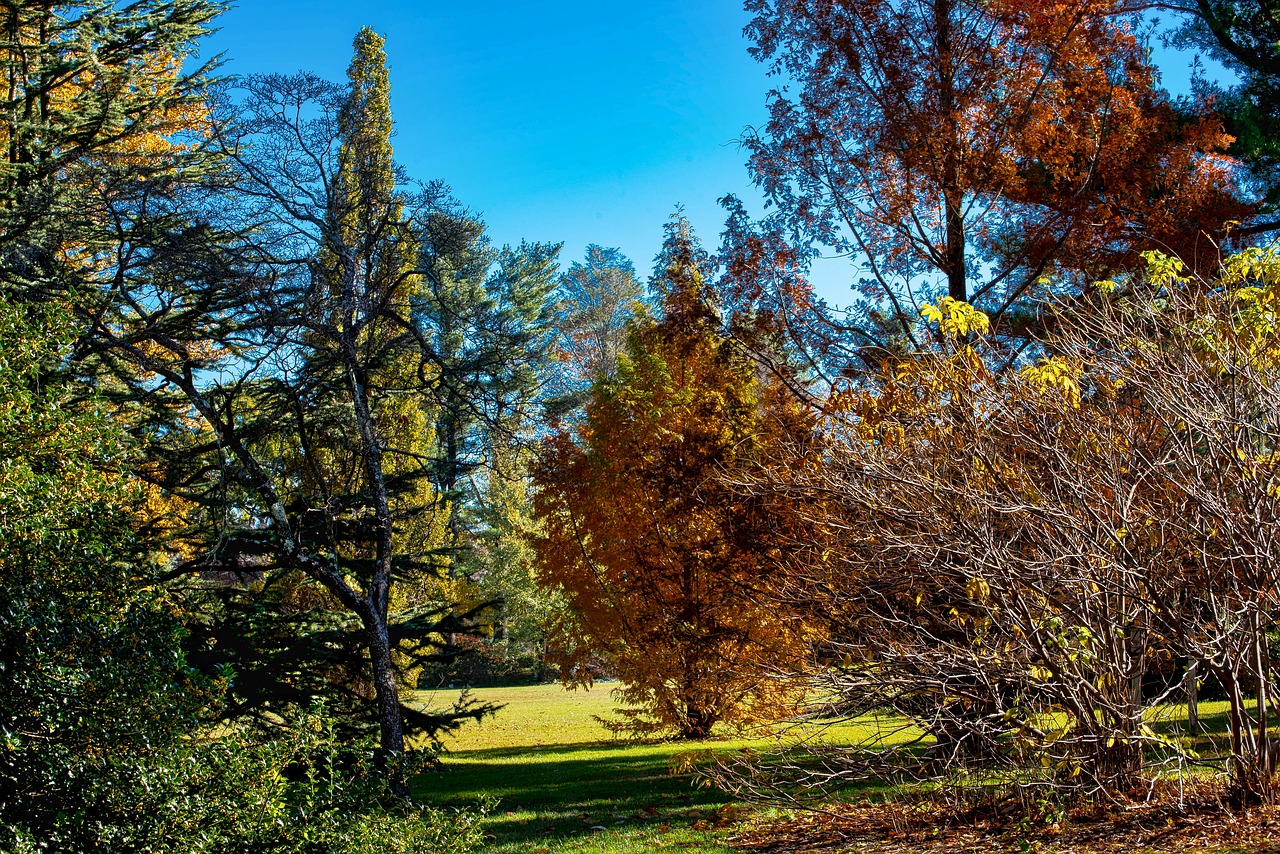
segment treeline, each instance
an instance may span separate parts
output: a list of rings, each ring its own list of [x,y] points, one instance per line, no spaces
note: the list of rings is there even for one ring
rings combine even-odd
[[[461,678],[467,653],[492,672],[585,682],[604,671],[621,678],[619,730],[694,736],[800,714],[815,696],[833,713],[891,712],[929,734],[931,758],[857,750],[827,764],[826,778],[1000,768],[1013,783],[1123,796],[1158,762],[1190,758],[1146,725],[1149,709],[1206,676],[1231,700],[1231,781],[1244,798],[1273,796],[1277,380],[1280,267],[1271,251],[1244,248],[1273,228],[1273,14],[1247,2],[1199,4],[1178,33],[1242,69],[1241,85],[1190,102],[1168,98],[1123,2],[750,2],[752,50],[791,85],[770,95],[770,123],[744,140],[772,215],[753,221],[731,196],[721,245],[709,252],[677,215],[645,288],[627,258],[596,246],[561,273],[558,244],[492,245],[481,222],[439,182],[414,183],[393,160],[390,90],[382,37],[360,31],[345,84],[305,74],[224,80],[190,63],[219,6],[142,0],[130,5],[18,3],[1,10],[0,61],[9,84],[0,123],[0,356],[0,610],[0,829],[14,850],[463,850],[478,844],[477,813],[445,813],[415,802],[409,784],[443,733],[492,709],[421,710],[411,693],[424,680]],[[819,251],[853,260],[856,303],[840,311],[815,298],[805,273]],[[783,787],[754,768],[722,768],[725,781]]]

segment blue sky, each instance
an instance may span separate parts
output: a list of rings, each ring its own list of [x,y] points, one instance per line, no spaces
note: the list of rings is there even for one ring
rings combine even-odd
[[[242,0],[220,19],[220,32],[207,43],[208,51],[226,54],[225,74],[308,71],[341,81],[357,29],[368,24],[387,38],[398,159],[416,179],[447,181],[462,202],[483,215],[496,242],[564,241],[563,264],[583,257],[587,243],[619,247],[645,276],[660,245],[663,223],[680,203],[706,243],[715,245],[724,219],[715,199],[731,191],[744,197],[756,214],[762,210],[745,167],[746,154],[734,143],[745,127],[766,121],[766,94],[773,82],[747,53],[741,0],[650,0],[646,2],[494,0],[486,3],[386,0],[361,3],[348,0]],[[852,268],[839,261],[814,272],[819,292],[835,303],[846,303]],[[1161,56],[1168,86],[1185,92],[1188,62]]]
[[[355,31],[367,24],[387,37],[397,157],[416,179],[444,179],[462,202],[483,215],[496,242],[564,241],[563,263],[582,258],[589,243],[620,247],[646,276],[660,244],[663,223],[680,203],[708,244],[716,242],[723,220],[715,199],[729,191],[755,198],[736,139],[747,125],[765,121],[765,96],[770,84],[762,67],[748,56],[741,30],[747,19],[739,0],[649,0],[643,3],[587,2],[359,2],[243,0],[220,19],[220,32],[207,44],[211,51],[226,53],[225,73],[290,72],[306,69],[336,80],[344,75]]]

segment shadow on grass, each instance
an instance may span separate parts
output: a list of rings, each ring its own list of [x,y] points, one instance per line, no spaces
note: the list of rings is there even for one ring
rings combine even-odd
[[[1216,701],[1203,705],[1198,718],[1198,726],[1194,728],[1189,726],[1185,716],[1185,708],[1169,707],[1175,711],[1171,716],[1151,722],[1151,729],[1160,736],[1174,740],[1184,748],[1195,752],[1203,761],[1206,766],[1220,768],[1230,752],[1230,734],[1229,711],[1226,702]]]
[[[729,796],[715,789],[696,786],[692,775],[672,775],[667,768],[670,758],[686,750],[714,747],[714,743],[623,744],[589,743],[513,749],[506,748],[472,751],[446,756],[439,771],[423,775],[414,781],[414,793],[435,804],[470,804],[487,795],[501,800],[487,827],[500,845],[579,834],[601,829],[624,831],[646,828],[664,829],[674,825],[715,826],[732,813]]]

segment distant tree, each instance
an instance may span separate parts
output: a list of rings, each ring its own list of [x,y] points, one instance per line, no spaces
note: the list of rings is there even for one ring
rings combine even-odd
[[[496,464],[484,473],[469,520],[469,549],[458,557],[462,575],[474,580],[482,598],[498,602],[493,634],[473,644],[476,652],[446,671],[449,681],[475,684],[475,680],[496,681],[542,681],[556,672],[547,659],[549,626],[564,605],[561,595],[537,582],[535,558],[531,540],[541,529],[534,517],[533,492],[529,470],[537,458],[536,446],[521,444],[498,449]]]
[[[534,537],[539,578],[565,596],[568,608],[551,641],[566,682],[590,682],[586,663],[595,655],[607,656],[623,683],[616,696],[626,704],[619,727],[636,732],[670,730],[685,738],[706,737],[717,723],[740,725],[784,717],[798,697],[795,681],[775,678],[773,669],[797,666],[808,650],[803,627],[757,601],[756,592],[772,583],[771,560],[780,529],[800,524],[795,513],[742,497],[729,481],[758,465],[781,443],[809,444],[813,422],[725,338],[688,224],[679,219],[669,231],[656,280],[662,297],[662,319],[635,324],[615,374],[596,381],[583,425],[553,435],[535,472],[537,518],[545,530]]]
[[[627,324],[635,315],[635,307],[644,294],[643,285],[637,280],[633,264],[617,248],[605,248],[592,244],[587,247],[585,261],[574,261],[562,276],[558,293],[560,304],[561,359],[566,381],[571,386],[585,386],[599,379],[608,377],[615,371],[618,358],[625,344]]]
[[[548,389],[552,367],[547,353],[555,333],[554,299],[559,244],[522,243],[517,247],[492,247],[483,223],[463,212],[441,210],[427,217],[419,231],[423,288],[415,301],[413,320],[439,374],[431,394],[437,408],[434,428],[438,442],[430,474],[446,507],[448,541],[444,558],[456,576],[473,544],[469,532],[483,514],[483,495],[488,479],[522,478],[525,474],[504,470],[504,463],[517,458]]]
[[[1218,79],[1203,78],[1197,81],[1200,94],[1211,97],[1229,132],[1235,139],[1228,151],[1249,166],[1253,188],[1264,200],[1262,218],[1239,229],[1245,233],[1270,233],[1280,228],[1276,215],[1280,208],[1280,58],[1275,45],[1280,42],[1280,7],[1272,0],[1187,0],[1160,5],[1184,13],[1187,24],[1174,36],[1177,43],[1202,49],[1240,78],[1234,85]]]
[[[1152,246],[1170,248],[1188,258],[1214,255],[1200,235],[1220,232],[1225,220],[1243,218],[1252,209],[1236,198],[1232,163],[1222,152],[1228,140],[1211,115],[1185,123],[1155,85],[1144,51],[1112,0],[1080,0],[1051,6],[1026,0],[822,2],[807,0],[748,0],[752,54],[792,84],[771,93],[769,123],[745,139],[755,180],[778,210],[770,229],[805,247],[820,246],[847,256],[859,267],[857,315],[847,336],[864,366],[892,351],[919,346],[928,334],[919,324],[919,307],[941,293],[986,311],[998,337],[1036,326],[1033,303],[1049,296],[1046,283],[1076,296],[1092,281],[1138,265],[1137,250]]]

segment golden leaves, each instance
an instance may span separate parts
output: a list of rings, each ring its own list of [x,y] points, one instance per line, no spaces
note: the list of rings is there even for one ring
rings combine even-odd
[[[968,303],[956,300],[948,296],[940,299],[937,306],[927,303],[922,305],[920,312],[927,322],[938,324],[940,333],[945,339],[954,340],[967,338],[972,335],[977,336],[987,335],[990,330],[990,323],[986,315]]]
[[[1034,386],[1046,391],[1053,391],[1060,394],[1065,401],[1075,409],[1079,409],[1081,404],[1081,382],[1083,374],[1083,367],[1078,361],[1066,359],[1058,356],[1054,356],[1041,360],[1038,364],[1025,366],[1019,374]]]

